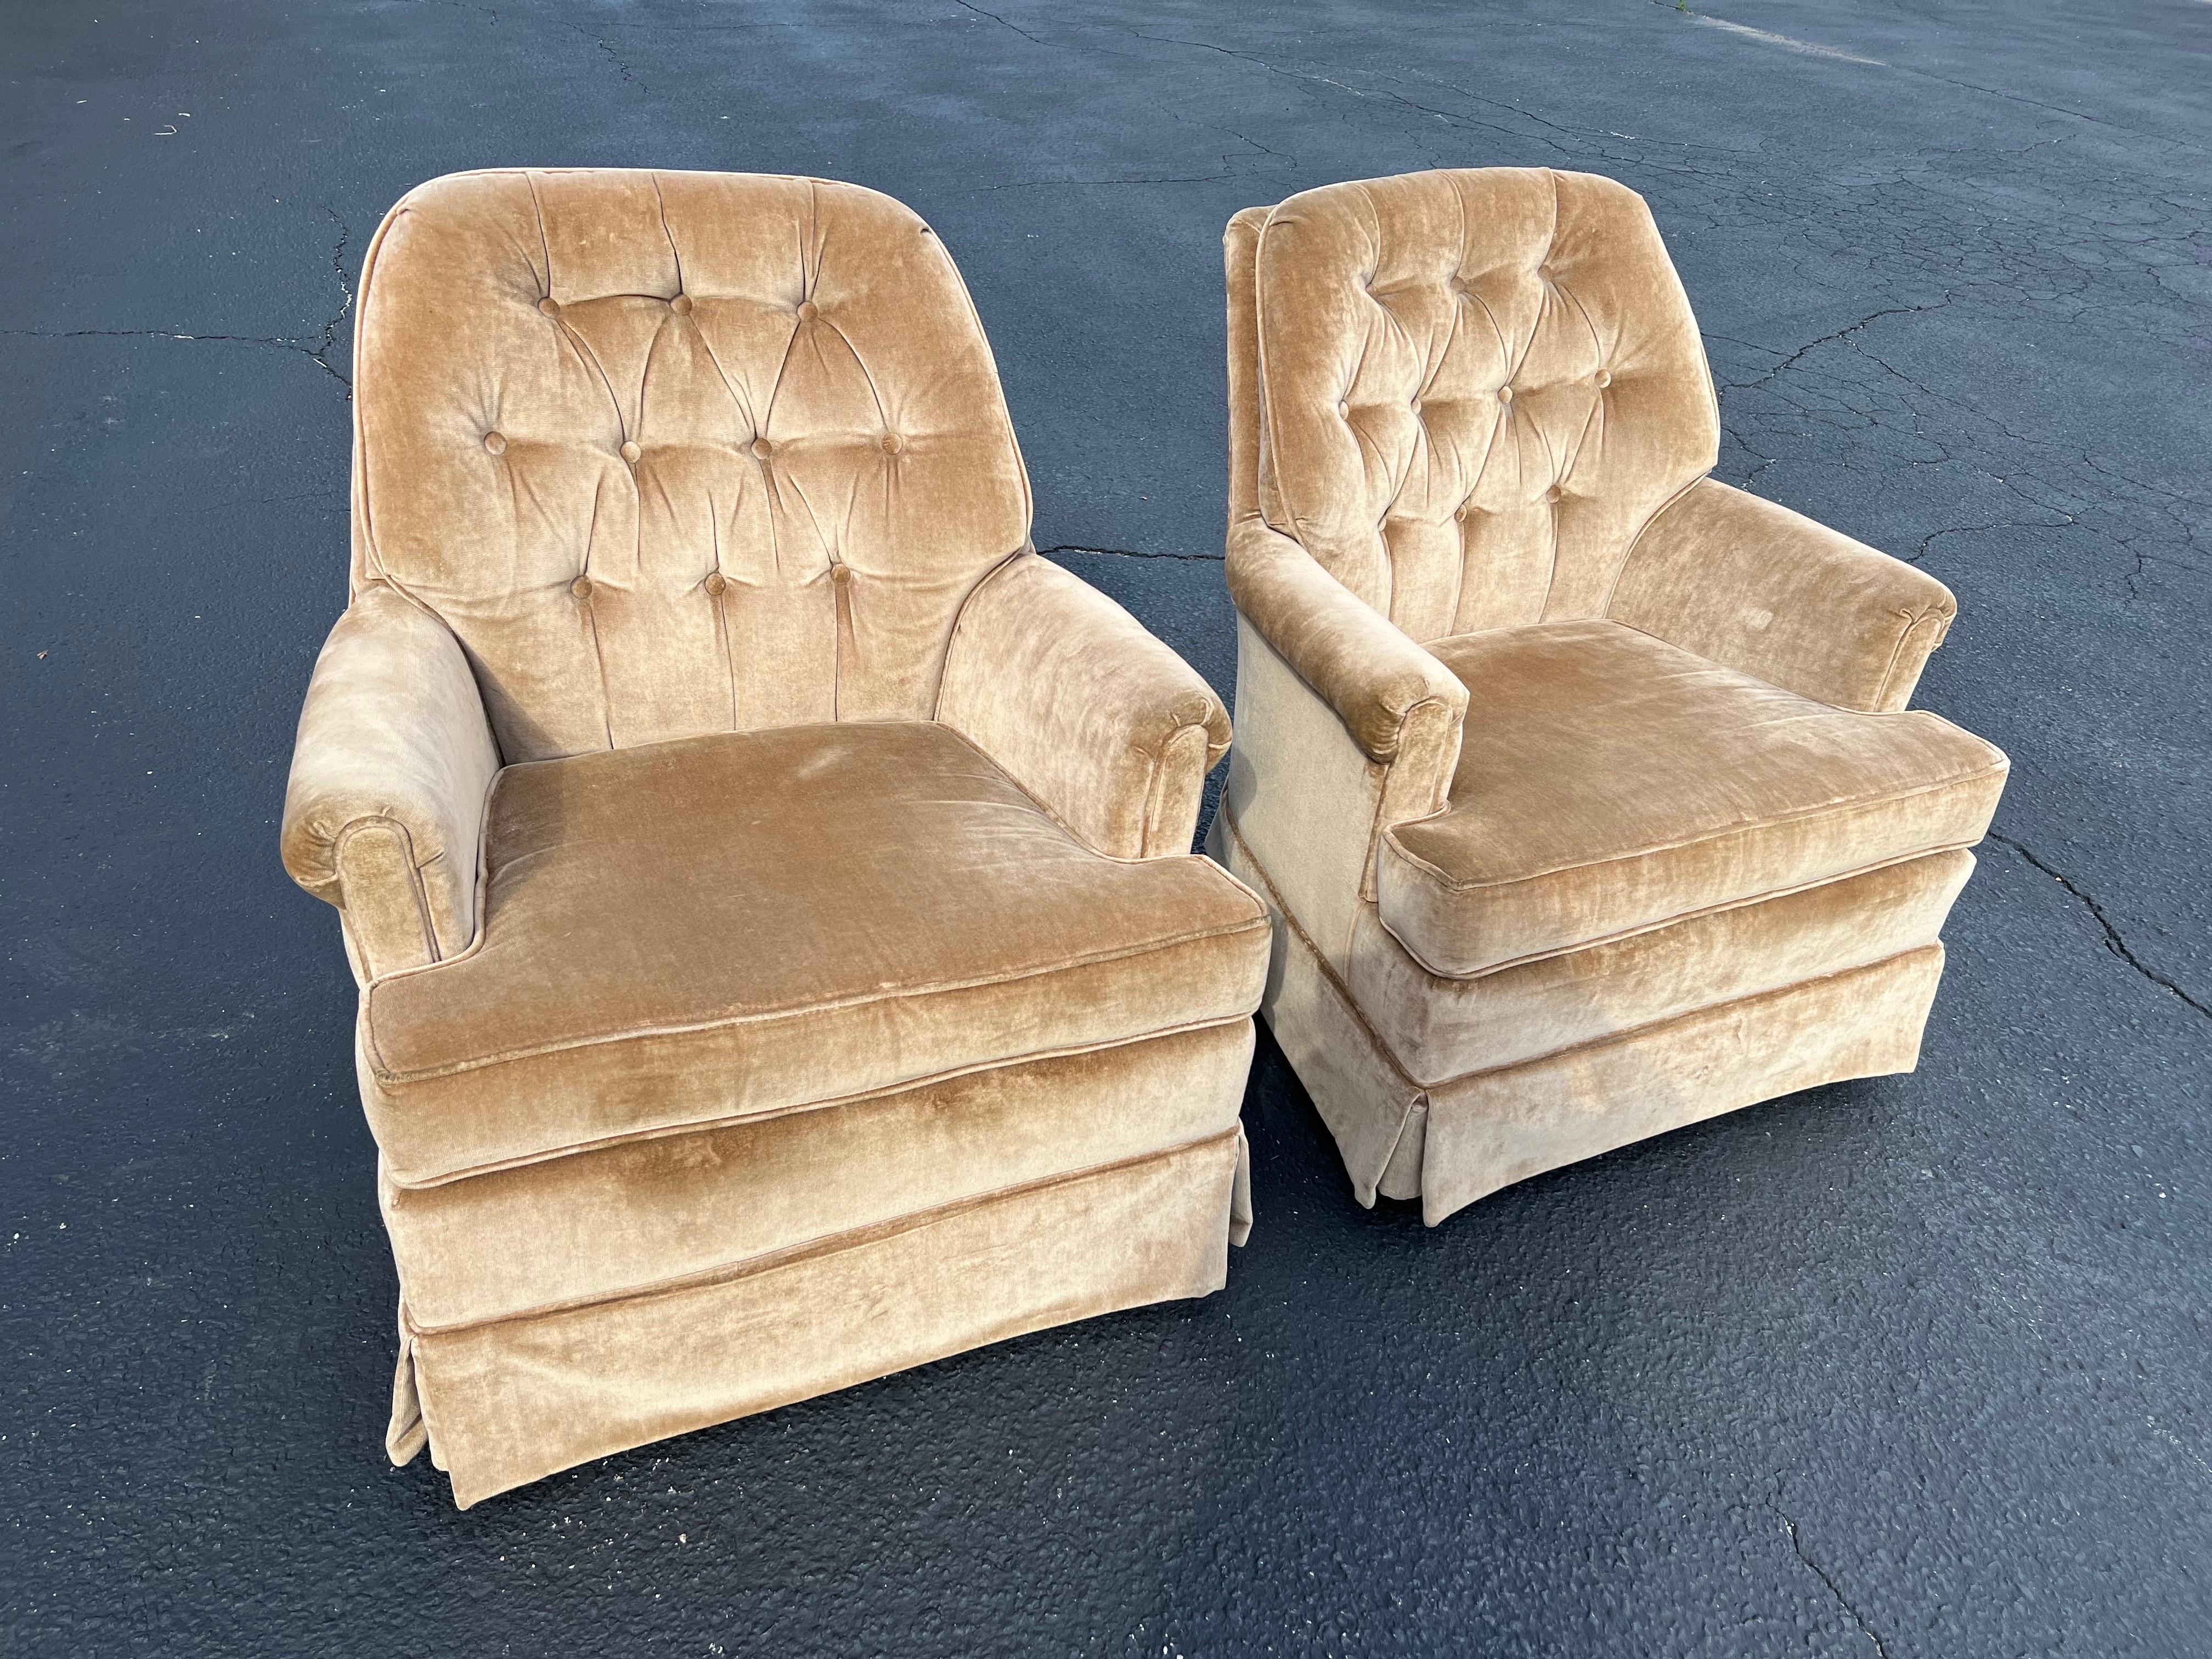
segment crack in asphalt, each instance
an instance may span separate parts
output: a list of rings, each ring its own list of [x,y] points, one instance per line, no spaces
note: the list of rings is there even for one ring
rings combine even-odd
[[[2104,933],[2106,947],[2109,952],[2146,980],[2160,988],[2204,1018],[2212,1018],[2212,1006],[2191,994],[2172,979],[2148,964],[2138,957],[2100,902],[2069,878],[2014,837],[1991,830],[1987,837],[2012,849],[2032,867],[2053,879],[2089,912]]]
[[[342,306],[322,326],[321,351],[328,354],[337,343],[339,327],[356,304],[356,295],[344,263],[344,254],[351,238],[350,226],[335,209],[325,204],[324,211],[339,227],[339,234],[331,258],[342,297]],[[319,356],[314,359],[350,386],[350,380]]]
[[[1225,555],[1185,553],[1106,548],[1071,544],[1064,544],[1035,550],[1043,555],[1076,553],[1139,559],[1218,563],[1225,562]]]
[[[1972,473],[2034,511],[2023,519],[1990,503],[1919,533],[1909,562],[1926,558],[1944,538],[1976,530],[2069,531],[2089,535],[2112,550],[2129,601],[2157,601],[2153,579],[2161,572],[2202,575],[2203,532],[2182,497],[2098,489],[2086,475],[2104,470],[2053,441],[2016,432],[1978,406],[1936,390],[1867,342],[1877,322],[1932,313],[1960,304],[2112,314],[2108,289],[2117,283],[2172,294],[2165,270],[2196,263],[2208,234],[2189,204],[2156,199],[2123,223],[2083,192],[2099,176],[2093,161],[2067,162],[2052,187],[2072,208],[2045,216],[2039,234],[2026,235],[2021,219],[1975,198],[1967,187],[1999,149],[1978,143],[1929,151],[1874,176],[1808,182],[1794,193],[1753,191],[1746,170],[1762,164],[1759,149],[1680,143],[1565,124],[1410,65],[1399,79],[1371,67],[1333,76],[1211,40],[1086,19],[1065,29],[1118,34],[1133,41],[1213,55],[1317,93],[1400,107],[1418,122],[1405,140],[1435,165],[1450,164],[1418,134],[1439,128],[1500,134],[1583,166],[1664,176],[1644,184],[1674,236],[1750,222],[1778,225],[1818,252],[1865,269],[1875,301],[1846,324],[1795,346],[1772,347],[1716,334],[1766,359],[1754,372],[1715,381],[1729,399],[1727,443],[1746,459],[1738,483],[1748,488],[1784,462],[1810,452],[1790,439],[1816,439],[1826,464],[1862,465],[1868,459]],[[978,190],[1174,185],[1230,178],[1268,148],[1231,127],[1206,123],[1252,147],[1252,155],[1224,155],[1227,172],[1144,173],[1073,180],[1021,180]],[[2038,458],[2019,465],[1914,405],[1922,398],[1966,413]],[[1113,50],[1098,41],[1041,33],[966,0],[959,4],[1042,47],[1093,54]],[[2045,156],[2082,136],[2072,131],[2002,149],[2004,157]],[[1822,350],[1839,346],[1897,383],[1887,393]],[[1407,88],[1413,80],[1450,94],[1455,106],[1443,107],[1376,81]],[[1926,279],[1932,255],[1942,291],[1933,297],[1897,289]],[[1992,88],[1952,82],[1962,90],[2011,98]],[[1282,157],[1266,170],[1295,170],[1296,157]],[[1915,227],[1941,230],[1932,245]],[[1485,120],[1468,103],[1499,115]]]
[[[611,42],[586,26],[559,17],[547,17],[542,21],[589,40],[606,58],[622,81],[646,92],[651,89],[635,74],[628,62]],[[495,26],[502,21],[501,14],[493,7],[471,0],[434,0],[451,8],[475,12],[489,19]]]
[[[1767,1506],[1779,1520],[1797,1559],[1819,1579],[1838,1606],[1873,1645],[1879,1659],[1890,1659],[1884,1640],[1848,1597],[1832,1575],[1814,1559],[1802,1545],[1796,1522],[1781,1510],[1778,1501],[1768,1500]]]
[[[73,339],[94,337],[156,339],[200,343],[239,343],[284,349],[307,357],[343,385],[351,387],[347,376],[325,359],[317,345],[293,338],[276,337],[253,337],[148,329],[96,329],[57,330],[0,328],[0,336],[52,339]]]
[[[971,0],[954,0],[954,3],[975,15],[997,23],[1035,44],[1048,47],[1054,46],[1057,43],[1047,41],[1010,21],[1003,16],[971,3]]]
[[[1823,346],[1845,341],[1877,321],[1891,316],[1919,314],[1944,308],[1956,298],[1955,295],[1947,292],[1942,300],[1925,305],[1891,305],[1875,310],[1844,327],[1814,339],[1788,353],[1753,380],[1741,382],[1718,382],[1719,389],[1725,392],[1753,391],[1793,368],[1808,355]],[[1739,341],[1733,343],[1751,345],[1755,349],[1772,351],[1776,349]]]
[[[307,357],[346,388],[348,399],[352,396],[350,377],[328,360],[337,342],[339,327],[356,303],[356,294],[343,259],[351,237],[349,224],[333,209],[325,204],[324,210],[340,229],[331,258],[342,296],[341,307],[321,325],[319,341],[289,337],[246,336],[158,329],[88,328],[69,330],[13,328],[0,329],[0,336],[48,339],[125,338],[156,339],[194,343],[234,343],[289,350]]]
[[[1923,537],[1912,555],[1895,555],[1905,563],[1919,566],[1925,558],[1933,543],[1948,536],[2010,529],[2063,528],[2076,522],[2069,517],[2057,524],[2032,520],[2004,520],[1946,526],[1936,530]]]
[[[1134,185],[1142,185],[1218,181],[1238,176],[1235,169],[1212,173],[1150,177],[1117,177],[1097,179],[1053,179],[1018,180],[976,187],[951,194],[966,195],[1043,187],[1087,188]]]

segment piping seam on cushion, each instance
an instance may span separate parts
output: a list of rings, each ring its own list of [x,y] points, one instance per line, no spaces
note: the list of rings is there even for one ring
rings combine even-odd
[[[639,1026],[534,1045],[469,1060],[405,1070],[390,1068],[377,1048],[374,1017],[368,1005],[375,990],[400,976],[374,981],[364,999],[363,1021],[372,1056],[372,1068],[380,1084],[403,1085],[454,1076],[545,1055],[659,1037],[689,1036],[831,1010],[840,1010],[1036,979],[1068,969],[1122,961],[1215,938],[1233,937],[1267,927],[1265,915],[1115,950],[1060,960],[1023,969],[964,980],[933,981],[848,998],[800,1003],[678,1024]]]
[[[1682,1022],[1705,1018],[1720,1010],[1753,1005],[1795,994],[1808,987],[1869,973],[1932,951],[1943,955],[1944,948],[1940,938],[1874,961],[1692,1009],[1504,1065],[1457,1074],[1422,1086],[1437,1091],[1609,1047],[1635,1042]]]
[[[1463,982],[1482,979],[1500,972],[1639,938],[1681,922],[1697,920],[1809,891],[1885,870],[1958,852],[1971,852],[1985,836],[1973,841],[1933,847],[1788,887],[1778,888],[1684,912],[1595,938],[1520,956],[1469,972],[1452,973],[1436,969],[1415,947],[1401,937],[1377,908],[1376,920],[1392,939],[1426,972],[1437,979]]]
[[[1459,881],[1399,844],[1395,838],[1395,826],[1384,832],[1384,839],[1398,857],[1432,878],[1437,884],[1453,892],[1483,891],[1540,881],[1559,875],[1628,863],[1660,854],[1677,851],[1782,826],[1869,808],[1892,805],[1923,796],[2009,775],[2009,760],[2000,755],[1996,763],[1977,772],[1962,774],[1889,794],[1833,804],[1725,828],[1627,852],[1489,880]],[[1931,852],[1951,849],[1944,847],[1923,849]],[[1928,711],[1892,711],[1922,714]]]
[[[616,1292],[551,1304],[486,1319],[439,1325],[417,1325],[401,1306],[405,1330],[413,1338],[472,1331],[503,1324],[562,1316],[647,1298],[683,1294],[773,1272],[808,1258],[834,1255],[931,1226],[1004,1200],[1020,1197],[1237,1142],[1243,1134],[1241,1121],[1201,1139],[1002,1188],[875,1223],[823,1235],[738,1261]]]
[[[981,1073],[1037,1062],[1107,1052],[1161,1038],[1227,1028],[1253,1018],[1257,1000],[1253,1006],[1234,1014],[1157,1029],[1127,1037],[1032,1051],[1005,1059],[987,1060],[899,1080],[830,1099],[799,1102],[747,1112],[635,1129],[539,1152],[520,1154],[425,1178],[404,1179],[392,1170],[389,1153],[380,1148],[392,1187],[403,1191],[431,1190],[477,1176],[525,1168],[642,1141],[706,1133],[867,1102]]]

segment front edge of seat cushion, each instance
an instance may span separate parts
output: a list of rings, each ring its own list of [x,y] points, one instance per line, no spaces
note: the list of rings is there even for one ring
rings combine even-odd
[[[1633,934],[1680,917],[1791,891],[1929,853],[1974,845],[1985,833],[2007,775],[2002,751],[1931,714],[1847,712],[1765,684],[1615,623],[1589,619],[1456,636],[1429,647],[1471,690],[1462,756],[1444,813],[1391,829],[1378,852],[1378,910],[1383,924],[1431,973],[1462,977]]]
[[[964,738],[933,722],[831,724],[722,734],[515,766],[501,774],[487,815],[483,923],[475,946],[458,958],[373,981],[363,995],[359,1047],[364,1103],[393,1182],[416,1186],[624,1139],[872,1095],[969,1071],[1239,1018],[1256,1007],[1267,963],[1267,920],[1258,899],[1202,857],[1117,861],[1085,849]]]
[[[1236,1128],[1255,1037],[1251,1020],[978,1072],[847,1105],[641,1139],[421,1188],[379,1186],[412,1328],[428,1332],[675,1285],[811,1243],[1057,1176],[1205,1141]],[[529,1250],[504,1249],[503,1241],[527,1237]]]
[[[1954,850],[1906,860],[1792,893],[1703,913],[1612,942],[1564,952],[1474,977],[1440,978],[1422,969],[1365,906],[1356,924],[1345,976],[1346,988],[1405,1073],[1425,1087],[1529,1060],[1696,1011],[1883,960],[1936,941],[1951,907],[1976,864],[1972,852]]]

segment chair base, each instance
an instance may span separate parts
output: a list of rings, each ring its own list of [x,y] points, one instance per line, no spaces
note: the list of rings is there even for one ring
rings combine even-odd
[[[1929,942],[1877,961],[1739,997],[1538,1057],[1427,1085],[1410,1075],[1291,917],[1263,872],[1218,816],[1207,850],[1267,901],[1275,924],[1274,954],[1261,1012],[1337,1143],[1359,1203],[1371,1206],[1377,1195],[1419,1200],[1428,1225],[1517,1181],[1703,1120],[1826,1083],[1913,1071],[1945,957],[1940,942]]]
[[[1232,1230],[1240,1237],[1249,1215],[1241,1128],[1179,1148],[1024,1185],[783,1250],[719,1274],[586,1305],[447,1330],[415,1332],[401,1308],[402,1345],[389,1449],[403,1462],[428,1442],[434,1465],[448,1471],[459,1508],[589,1460],[805,1399],[1032,1331],[1156,1301],[1201,1297],[1222,1287]]]

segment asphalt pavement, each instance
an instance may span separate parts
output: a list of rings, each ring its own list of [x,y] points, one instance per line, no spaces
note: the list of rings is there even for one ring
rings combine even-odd
[[[278,3],[276,0],[14,0],[0,25],[0,1652],[31,1656],[971,1655],[2174,1656],[2212,1652],[2211,973],[2212,674],[2212,4],[1592,0],[1155,3]],[[1231,212],[1322,183],[1439,166],[1544,165],[1607,173],[1648,197],[1708,337],[1726,428],[1719,474],[1929,569],[1961,602],[1917,699],[2007,749],[2014,777],[1949,933],[1950,963],[1917,1074],[1810,1091],[1522,1184],[1427,1231],[1410,1205],[1358,1209],[1311,1106],[1265,1041],[1248,1102],[1259,1222],[1224,1294],[1048,1333],[580,1469],[457,1515],[441,1477],[382,1460],[395,1294],[349,1047],[353,996],[331,914],[284,878],[276,830],[300,694],[345,591],[351,310],[362,249],[392,201],[441,172],[507,164],[649,166],[826,174],[890,191],[934,224],[975,291],[1036,484],[1037,545],[1113,594],[1230,693],[1219,231]]]

